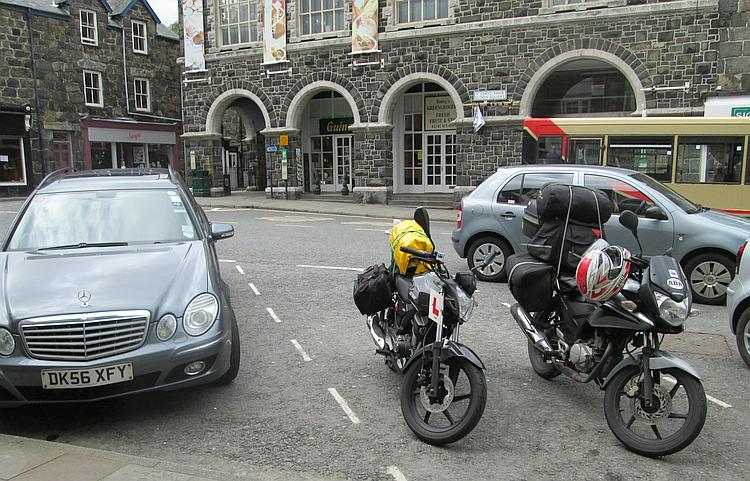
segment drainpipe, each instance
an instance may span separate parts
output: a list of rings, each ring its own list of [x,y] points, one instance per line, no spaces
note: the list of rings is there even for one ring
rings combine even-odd
[[[30,10],[26,10],[25,14],[28,27],[30,47],[32,74],[34,90],[34,96],[36,115],[36,122],[39,145],[39,155],[43,177],[46,176],[47,172],[44,156],[44,152],[42,134],[41,114],[38,91],[38,81],[37,77],[34,39],[33,32],[33,22]],[[32,177],[33,175],[33,168],[32,170]]]

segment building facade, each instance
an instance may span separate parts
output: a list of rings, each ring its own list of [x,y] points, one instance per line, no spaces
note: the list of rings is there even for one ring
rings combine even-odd
[[[52,2],[45,0],[0,0],[0,195],[22,195],[28,193],[46,174],[61,168],[85,169],[174,165],[179,168],[181,123],[180,96],[179,37],[164,26],[145,0],[76,0]]]
[[[239,165],[246,185],[259,189],[284,186],[282,164],[287,172],[287,192],[338,191],[347,183],[359,201],[384,202],[399,193],[468,192],[500,166],[521,162],[523,119],[528,117],[603,116],[702,116],[707,101],[721,96],[750,104],[749,2],[745,0],[475,0],[378,0],[377,47],[363,54],[352,55],[352,11],[372,0],[287,0],[278,11],[286,17],[286,61],[264,63],[262,12],[264,0],[203,0],[205,69],[184,72],[184,144],[192,165],[188,169],[209,174],[214,194],[220,194],[221,175],[234,165],[228,161],[229,144],[241,145]],[[242,128],[224,128],[227,111],[240,121]],[[476,130],[474,124],[475,107],[479,107],[485,124]]]

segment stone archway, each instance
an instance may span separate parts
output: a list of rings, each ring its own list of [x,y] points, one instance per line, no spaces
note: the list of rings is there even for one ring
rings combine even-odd
[[[260,97],[254,93],[248,90],[238,88],[225,91],[216,98],[209,109],[206,119],[205,131],[209,134],[221,134],[221,125],[225,111],[234,104],[240,100],[247,99],[251,101],[260,111],[263,117],[266,129],[272,127],[271,121],[269,113]]]
[[[307,104],[315,95],[323,91],[333,91],[339,94],[345,99],[351,110],[354,120],[354,126],[361,124],[360,112],[357,103],[351,93],[344,87],[334,82],[326,80],[319,80],[306,85],[299,90],[292,99],[287,109],[287,113],[285,123],[286,129],[299,129],[304,111]]]
[[[378,124],[391,125],[393,121],[392,117],[398,100],[403,93],[413,86],[420,83],[435,83],[445,90],[449,95],[455,105],[456,110],[457,120],[463,119],[463,101],[461,95],[453,84],[440,75],[428,72],[416,72],[403,76],[392,84],[385,93],[379,107],[377,118]]]

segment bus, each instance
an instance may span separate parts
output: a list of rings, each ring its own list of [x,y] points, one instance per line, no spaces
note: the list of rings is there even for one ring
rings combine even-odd
[[[708,207],[739,215],[750,216],[750,168],[748,160],[750,129],[750,118],[736,117],[685,117],[613,118],[529,118],[524,120],[522,161],[527,164],[562,163],[592,165],[605,165],[630,169],[646,174],[663,183],[692,201]]]

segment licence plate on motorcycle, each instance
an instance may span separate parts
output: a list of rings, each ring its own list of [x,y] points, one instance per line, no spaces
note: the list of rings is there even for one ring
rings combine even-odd
[[[132,363],[119,364],[88,369],[64,370],[42,370],[41,375],[42,385],[43,389],[62,389],[81,388],[113,384],[129,381],[133,379],[133,370]]]

